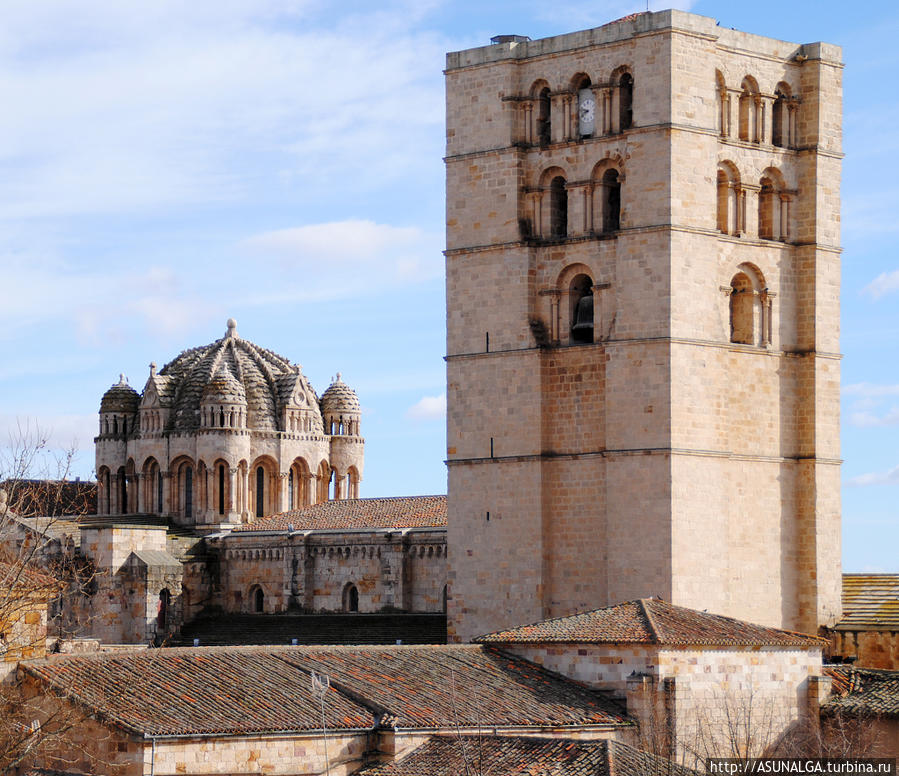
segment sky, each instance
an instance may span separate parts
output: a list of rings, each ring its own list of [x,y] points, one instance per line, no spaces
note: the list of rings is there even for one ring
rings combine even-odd
[[[338,371],[360,396],[367,450],[362,496],[446,493],[445,457],[444,136],[444,52],[488,44],[491,35],[514,33],[536,38],[593,27],[647,7],[645,2],[409,0],[329,3],[318,0],[40,0],[1,0],[0,59],[0,444],[23,429],[48,436],[51,449],[77,448],[71,475],[91,478],[99,398],[122,372],[141,391],[153,360],[161,366],[184,349],[216,340],[234,316],[239,334],[300,364],[320,394]],[[891,248],[899,230],[896,213],[899,104],[892,96],[899,71],[899,7],[876,1],[848,10],[843,2],[679,2],[675,7],[716,18],[722,26],[802,43],[823,40],[844,46],[842,413],[844,571],[899,572],[899,259]],[[652,11],[671,6],[650,1]]]

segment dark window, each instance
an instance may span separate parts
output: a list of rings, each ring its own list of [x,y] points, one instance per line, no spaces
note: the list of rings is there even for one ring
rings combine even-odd
[[[550,235],[554,238],[563,238],[567,236],[568,207],[568,198],[565,178],[558,176],[552,179],[550,186]]]
[[[628,129],[632,126],[633,118],[632,101],[633,103],[633,77],[628,73],[624,73],[621,77],[619,83],[619,126],[622,131]]]
[[[264,495],[265,473],[263,467],[259,466],[256,472],[256,508],[255,512],[257,517],[262,517],[264,514]]]
[[[162,514],[163,510],[163,477],[161,471],[157,473],[157,499],[158,507],[157,511]]]
[[[159,594],[158,608],[157,613],[157,630],[164,633],[165,632],[171,595],[168,589],[163,589]]]
[[[219,469],[218,485],[219,489],[218,498],[218,511],[220,515],[224,515],[225,511],[225,469],[224,465],[220,464]]]
[[[257,588],[254,593],[253,598],[254,611],[258,613],[264,613],[264,592],[261,588]]]
[[[185,517],[192,517],[193,483],[193,473],[191,467],[186,467],[185,472],[185,504],[184,513]]]
[[[603,191],[603,232],[617,231],[620,227],[620,184],[618,171],[611,169],[605,172],[602,179]]]
[[[359,612],[359,600],[358,591],[355,585],[351,584],[346,587],[344,598],[344,607],[347,612]]]
[[[548,145],[551,141],[551,106],[550,91],[548,87],[544,87],[541,91],[539,96],[538,109],[537,128],[538,140],[541,145]]]

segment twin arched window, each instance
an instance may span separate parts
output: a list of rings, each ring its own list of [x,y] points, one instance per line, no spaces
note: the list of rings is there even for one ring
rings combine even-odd
[[[791,87],[784,81],[779,82],[774,91],[774,99],[761,93],[758,83],[752,76],[746,76],[741,83],[738,99],[737,136],[740,140],[757,144],[766,142],[769,138],[772,145],[784,148],[796,148],[798,133],[798,100],[793,97]],[[716,71],[717,116],[716,121],[720,136],[724,138],[732,137],[731,116],[731,99],[721,71]],[[770,104],[770,119],[767,114]]]
[[[757,194],[757,236],[761,239],[788,242],[791,236],[791,193],[787,190],[783,176],[777,168],[767,168],[760,179]],[[741,181],[739,172],[733,162],[727,161],[719,164],[716,177],[717,194],[716,199],[716,228],[720,233],[738,236],[747,231],[747,192]]]
[[[626,66],[615,70],[607,83],[594,83],[587,74],[579,73],[557,92],[553,93],[547,81],[540,79],[532,85],[529,98],[523,102],[525,133],[525,143],[544,146],[556,141],[571,141],[581,137],[616,134],[631,128],[633,123],[634,77]],[[554,114],[557,125],[554,129]]]

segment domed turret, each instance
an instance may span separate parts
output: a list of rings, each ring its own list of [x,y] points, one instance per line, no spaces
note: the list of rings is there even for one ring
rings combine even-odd
[[[320,403],[326,434],[330,435],[330,457],[334,480],[334,499],[358,498],[364,458],[364,443],[360,429],[361,410],[357,394],[342,381],[340,372],[336,378],[324,393]]]
[[[130,430],[134,430],[137,411],[140,403],[140,395],[128,384],[124,374],[120,374],[119,382],[106,391],[102,398],[99,412],[100,416],[100,436],[115,435],[123,434]]]
[[[362,413],[356,392],[343,382],[339,372],[336,378],[322,396],[320,404],[325,426],[325,432],[331,435],[359,435],[359,420]]]
[[[132,413],[136,412],[140,402],[140,397],[137,391],[130,386],[125,378],[124,374],[120,374],[119,382],[115,384],[106,391],[101,399],[100,412],[109,412]]]
[[[222,363],[212,378],[203,389],[201,404],[201,426],[205,428],[246,428],[246,419],[247,398],[245,388],[231,373],[226,364]]]

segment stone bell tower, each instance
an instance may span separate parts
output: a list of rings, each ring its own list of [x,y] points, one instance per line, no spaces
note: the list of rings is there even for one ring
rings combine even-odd
[[[598,28],[542,40],[500,35],[492,45],[447,55],[447,316],[450,638],[464,641],[480,633],[645,596],[775,626],[814,632],[840,615],[839,384],[839,188],[841,157],[841,51],[823,43],[800,45],[719,28],[714,20],[677,11],[638,14]]]

